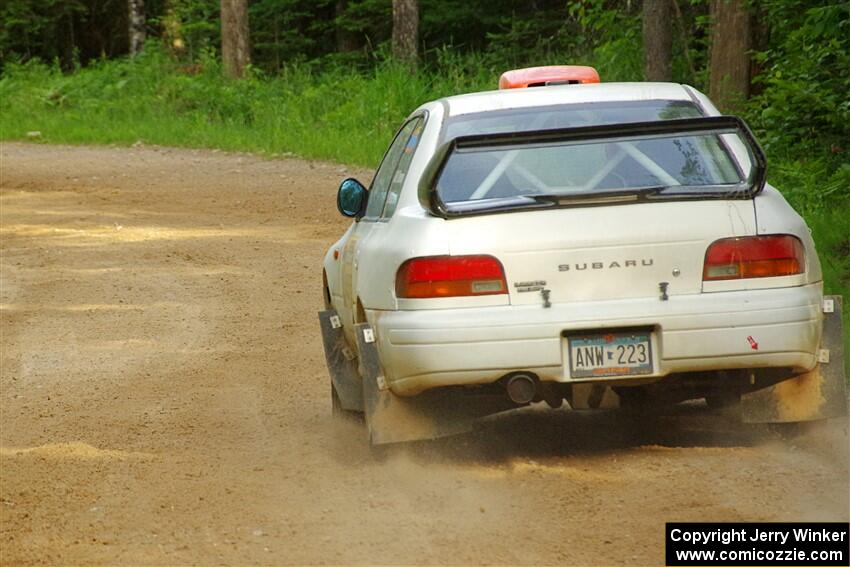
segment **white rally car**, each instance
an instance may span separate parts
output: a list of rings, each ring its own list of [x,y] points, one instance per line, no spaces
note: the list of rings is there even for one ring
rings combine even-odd
[[[821,268],[808,227],[777,190],[765,182],[766,158],[747,126],[739,118],[721,115],[706,96],[688,85],[660,83],[600,83],[595,71],[586,67],[563,66],[516,70],[502,75],[500,90],[449,97],[421,105],[400,127],[368,189],[353,178],[341,183],[338,208],[355,222],[325,256],[323,273],[325,308],[320,315],[335,412],[364,412],[373,444],[433,437],[467,430],[478,417],[542,401],[559,408],[565,399],[571,408],[643,407],[704,397],[712,405],[740,400],[745,417],[755,421],[799,421],[841,415],[847,410],[840,347],[840,298],[823,298]]]

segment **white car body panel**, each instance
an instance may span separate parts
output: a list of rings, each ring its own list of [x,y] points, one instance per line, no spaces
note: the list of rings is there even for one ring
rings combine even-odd
[[[434,387],[490,383],[513,371],[532,371],[543,381],[571,382],[564,360],[563,332],[644,327],[652,329],[656,372],[639,380],[656,380],[671,373],[732,368],[787,367],[802,372],[815,367],[821,330],[821,269],[808,228],[775,188],[768,186],[754,199],[651,202],[515,212],[448,219],[433,216],[420,205],[417,184],[437,147],[444,117],[500,109],[600,101],[677,100],[695,101],[708,116],[720,114],[706,97],[691,87],[662,83],[628,83],[547,87],[462,95],[425,104],[410,116],[426,113],[427,121],[405,179],[394,215],[388,219],[355,222],[328,252],[323,263],[332,307],[339,313],[351,345],[353,324],[368,321],[376,331],[378,348],[389,388],[398,395],[413,395]],[[403,261],[417,256],[490,254],[503,263],[510,294],[432,299],[400,299],[395,296],[395,275]],[[791,276],[708,282],[701,281],[706,248],[718,238],[788,233],[802,239],[806,255],[806,273]],[[544,307],[540,292],[518,292],[515,283],[545,280],[552,307]],[[658,284],[668,282],[669,299],[662,302]]]
[[[567,331],[647,326],[655,329],[658,370],[651,378],[657,378],[674,372],[778,366],[807,370],[814,367],[821,326],[821,285],[812,285],[754,292],[743,291],[717,294],[687,294],[662,303],[656,298],[598,301],[556,305],[548,309],[533,305],[420,311],[376,311],[371,314],[388,380],[394,392],[401,395],[412,395],[433,387],[460,384],[484,384],[492,382],[512,371],[533,371],[543,381],[570,382],[564,363],[562,332]],[[759,343],[759,351],[753,351],[748,339],[752,335]]]
[[[446,99],[452,116],[495,110],[569,104],[651,100],[691,100],[691,96],[681,85],[669,83],[647,83],[609,83],[553,86],[545,88],[536,88],[490,91],[453,96]]]
[[[756,233],[752,202],[746,200],[720,201],[647,203],[512,213],[507,224],[504,215],[487,215],[447,223],[453,255],[490,253],[499,258],[505,266],[512,305],[541,304],[540,293],[517,292],[516,282],[543,280],[551,291],[551,303],[649,297],[659,297],[659,282],[669,282],[669,295],[699,293],[702,288],[703,260],[706,248],[715,240],[729,236],[750,236]],[[672,276],[673,269],[679,269],[680,276]]]

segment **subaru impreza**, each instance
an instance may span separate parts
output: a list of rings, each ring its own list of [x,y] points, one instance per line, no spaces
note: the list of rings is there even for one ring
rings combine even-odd
[[[423,104],[403,122],[368,187],[354,179],[343,180],[336,199],[340,212],[354,221],[323,259],[324,312],[320,313],[334,413],[364,412],[373,444],[440,436],[468,429],[482,416],[539,402],[579,409],[619,407],[646,408],[700,398],[712,405],[737,404],[750,420],[787,422],[828,417],[846,412],[842,365],[828,343],[838,332],[840,299],[823,297],[821,267],[809,229],[776,188],[766,182],[766,157],[743,119],[722,115],[706,96],[688,85],[661,83],[601,83],[591,67],[562,66],[515,70],[502,75],[499,90],[454,96]]]

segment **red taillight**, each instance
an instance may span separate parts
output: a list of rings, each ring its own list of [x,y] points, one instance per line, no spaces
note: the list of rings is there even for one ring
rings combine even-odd
[[[409,260],[402,264],[397,273],[396,282],[396,293],[398,298],[427,298],[505,294],[507,290],[503,267],[497,258],[485,255],[471,255],[469,256],[437,256],[416,258]]]
[[[772,235],[765,236],[730,238],[719,240],[709,246],[705,259],[703,280],[707,281],[752,278],[784,276],[803,273],[805,269],[803,245],[799,239],[790,235]]]

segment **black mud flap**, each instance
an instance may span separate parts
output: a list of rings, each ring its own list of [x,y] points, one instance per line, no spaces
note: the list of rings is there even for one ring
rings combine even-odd
[[[515,407],[505,398],[498,397],[486,398],[466,396],[461,389],[447,388],[428,391],[412,397],[404,397],[393,394],[388,387],[380,362],[374,331],[368,323],[355,325],[359,353],[360,373],[362,377],[366,422],[368,427],[370,440],[373,445],[433,439],[471,431],[479,418]]]
[[[822,341],[819,356],[820,363],[811,371],[743,395],[741,406],[743,421],[749,423],[776,423],[812,421],[847,416],[848,404],[844,365],[844,351],[841,314],[843,308],[841,296],[825,296]]]
[[[348,346],[344,338],[342,325],[336,310],[330,309],[319,313],[319,317],[327,366],[334,386],[338,395],[343,410],[360,411],[364,410],[362,381],[358,372],[357,360],[356,355]]]

